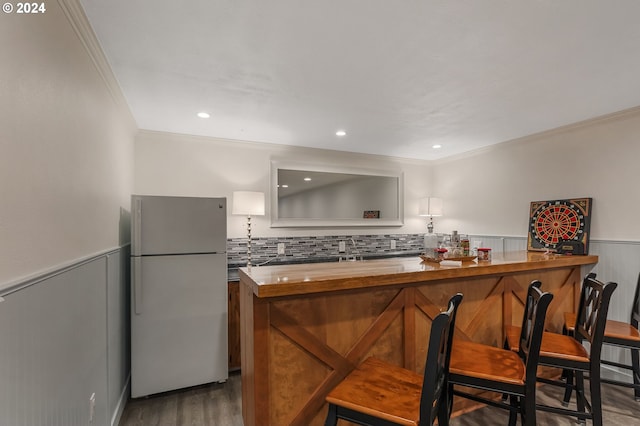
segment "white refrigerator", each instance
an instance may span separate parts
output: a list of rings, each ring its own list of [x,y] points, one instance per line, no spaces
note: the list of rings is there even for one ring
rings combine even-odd
[[[226,198],[169,197],[132,195],[132,225],[131,272],[132,276],[131,303],[131,396],[134,398],[216,381],[222,382],[228,379],[226,212]]]

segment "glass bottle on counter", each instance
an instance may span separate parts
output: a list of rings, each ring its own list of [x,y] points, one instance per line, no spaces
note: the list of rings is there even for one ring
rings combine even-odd
[[[443,247],[447,248],[448,252],[447,254],[449,258],[458,258],[463,256],[463,250],[460,244],[460,235],[455,229],[450,236],[446,240],[443,245]]]
[[[470,252],[470,243],[468,238],[464,237],[462,237],[461,240],[460,245],[462,248],[463,252],[463,256],[469,256]]]
[[[436,251],[438,247],[438,238],[437,234],[433,233],[433,228],[429,227],[427,232],[424,236],[424,248],[425,256],[433,259],[437,259],[437,255]]]
[[[460,244],[460,235],[459,235],[457,230],[453,230],[451,236],[451,246],[454,247],[458,247]]]

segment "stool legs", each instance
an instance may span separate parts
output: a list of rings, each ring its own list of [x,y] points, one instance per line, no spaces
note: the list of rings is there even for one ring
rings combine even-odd
[[[631,362],[634,387],[634,395],[636,401],[640,401],[640,354],[638,349],[631,349],[632,364]]]
[[[562,377],[565,381],[566,385],[565,386],[565,391],[562,403],[563,406],[566,407],[569,405],[570,400],[573,389],[575,387],[574,382],[574,377],[573,370],[564,369],[562,373]]]
[[[325,426],[336,426],[337,422],[337,409],[336,405],[332,404],[328,404],[328,412],[327,416],[325,420]]]
[[[578,412],[585,413],[585,405],[584,405],[586,398],[584,394],[584,373],[581,371],[576,371],[576,404]],[[593,426],[602,425],[602,420],[599,424],[596,419],[597,414],[593,412],[598,410],[592,408],[598,406],[593,402],[597,395],[591,395],[591,403],[593,404],[591,409],[592,415]],[[578,423],[583,425],[587,423],[586,419],[578,419]],[[598,383],[590,380],[589,383],[593,390],[593,383]],[[598,388],[601,386],[598,384]]]
[[[603,422],[602,415],[602,402],[601,391],[600,374],[598,370],[596,377],[591,377],[589,381],[590,381],[590,390],[591,394],[592,414],[593,415],[592,420],[594,426],[602,426]],[[593,371],[590,375],[593,376]]]
[[[516,426],[517,420],[517,415],[518,411],[514,410],[510,411],[509,420],[508,426]],[[519,402],[517,397],[511,394],[510,399],[510,405],[515,408],[518,407]],[[523,420],[523,425],[524,423],[524,418]]]
[[[577,411],[582,412],[586,412],[585,407],[585,400],[584,375],[582,371],[575,371],[576,397]],[[596,415],[594,412],[593,417],[593,425],[595,426],[598,424],[595,419]],[[579,419],[579,424],[586,424],[586,419]],[[597,406],[593,402],[594,395],[591,395],[593,407]],[[590,381],[590,385],[594,383],[594,381]],[[592,407],[591,411],[595,411]]]
[[[580,371],[575,371],[567,369],[563,371],[562,376],[566,378],[565,392],[562,403],[563,406],[568,407],[573,389],[575,388],[576,394],[576,404],[578,412],[586,413],[586,407],[585,402],[586,400],[584,382],[584,372]],[[597,371],[594,375],[593,371],[589,376],[591,403],[590,411],[592,414],[592,421],[594,426],[602,426],[602,405],[600,381],[600,375]],[[580,424],[586,424],[586,419],[577,419]]]

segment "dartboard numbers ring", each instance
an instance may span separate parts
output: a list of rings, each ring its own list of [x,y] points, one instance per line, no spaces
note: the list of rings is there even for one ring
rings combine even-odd
[[[527,249],[531,251],[552,251],[564,254],[587,254],[589,241],[592,204],[592,198],[575,198],[571,199],[544,201],[534,201],[530,203]]]
[[[568,200],[552,201],[544,203],[534,212],[531,222],[531,230],[533,238],[541,245],[545,247],[552,248],[563,241],[573,240],[578,241],[582,239],[585,226],[584,216],[580,209]]]

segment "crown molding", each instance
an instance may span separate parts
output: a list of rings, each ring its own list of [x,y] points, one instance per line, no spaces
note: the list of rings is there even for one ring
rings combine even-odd
[[[565,133],[582,130],[593,126],[630,118],[636,118],[640,116],[640,106],[636,106],[630,108],[599,116],[576,122],[524,136],[490,145],[466,152],[434,160],[431,160],[431,164],[437,165],[477,156],[489,152],[509,146],[510,147],[519,144],[526,144],[533,143],[542,139],[550,138]]]
[[[137,130],[137,125],[126,100],[123,94],[115,76],[81,5],[79,0],[57,0],[61,8],[92,61],[117,106]]]

